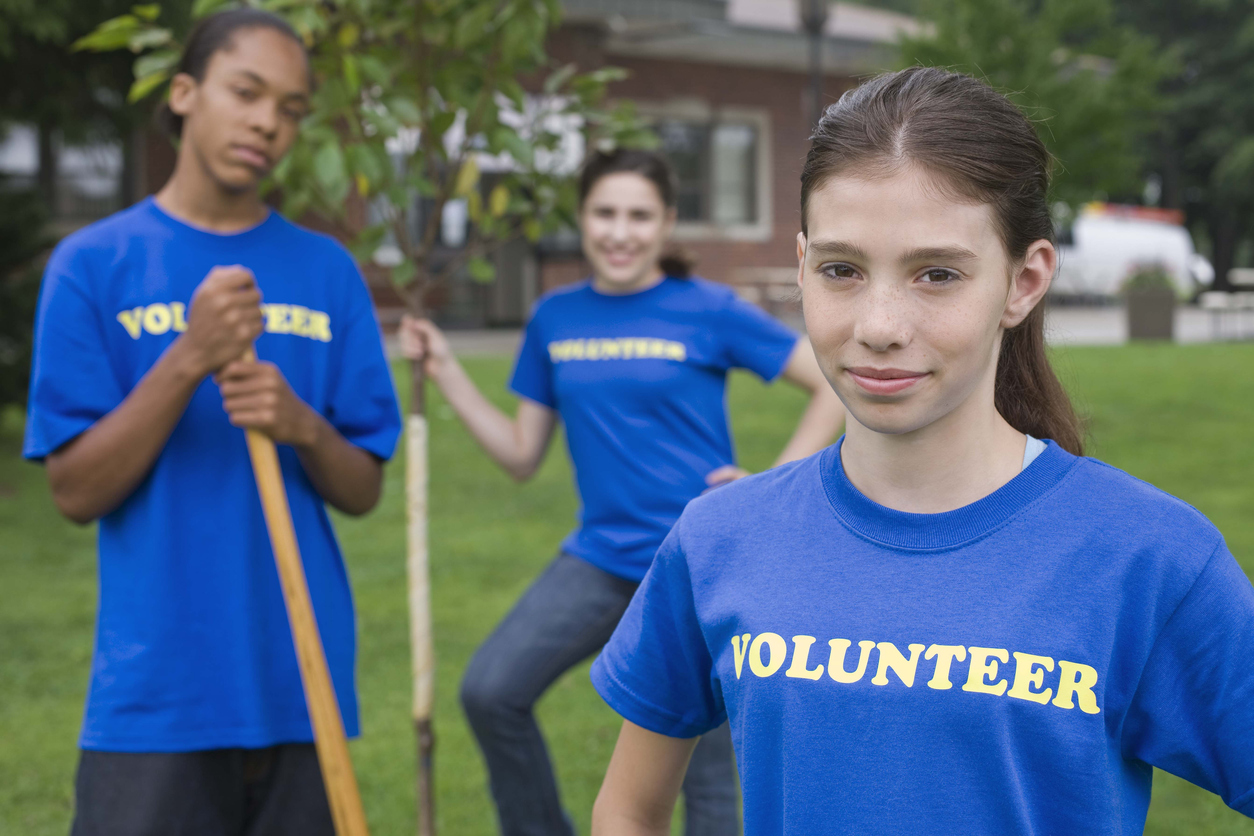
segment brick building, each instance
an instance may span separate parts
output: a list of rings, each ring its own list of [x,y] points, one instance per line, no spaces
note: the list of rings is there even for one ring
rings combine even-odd
[[[630,78],[612,87],[612,95],[632,99],[655,127],[681,181],[676,242],[697,258],[697,272],[709,278],[743,286],[744,295],[769,305],[786,294],[795,278],[801,168],[814,113],[809,72],[809,40],[802,27],[799,0],[564,0],[567,16],[550,49],[555,58],[589,69],[608,64],[629,70]],[[824,36],[825,102],[833,101],[860,76],[883,68],[893,61],[892,44],[901,30],[913,32],[917,24],[912,18],[846,3],[831,3]],[[541,290],[583,277],[587,268],[576,252],[541,253],[537,273]]]

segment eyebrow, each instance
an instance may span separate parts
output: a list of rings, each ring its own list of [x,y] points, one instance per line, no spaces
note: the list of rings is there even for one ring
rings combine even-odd
[[[821,258],[829,257],[845,256],[864,261],[870,260],[865,251],[856,245],[841,241],[808,241],[806,251]]]
[[[904,253],[900,259],[901,263],[934,262],[961,262],[978,260],[977,254],[961,246],[917,247]],[[842,256],[863,261],[870,261],[869,257],[863,249],[852,243],[841,241],[820,241],[808,242],[807,251],[821,258]]]

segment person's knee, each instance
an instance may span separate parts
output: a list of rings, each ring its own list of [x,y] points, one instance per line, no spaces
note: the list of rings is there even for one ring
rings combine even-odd
[[[484,676],[473,664],[462,680],[459,695],[463,709],[472,722],[507,716],[520,710],[511,698],[510,688],[497,677]]]

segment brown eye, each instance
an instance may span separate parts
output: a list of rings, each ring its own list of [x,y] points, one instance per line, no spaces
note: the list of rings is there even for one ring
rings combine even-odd
[[[858,274],[856,269],[851,265],[842,263],[824,265],[820,268],[820,272],[828,277],[843,279],[856,278]]]
[[[943,284],[957,279],[958,275],[952,271],[939,268],[932,268],[925,272],[922,278],[926,283],[933,284]]]

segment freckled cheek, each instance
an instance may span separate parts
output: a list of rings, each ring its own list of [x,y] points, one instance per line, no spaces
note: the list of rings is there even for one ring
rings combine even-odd
[[[803,291],[803,311],[807,332],[821,365],[828,368],[838,365],[838,351],[852,338],[856,324],[853,307],[831,294],[813,291],[806,287]]]
[[[924,319],[916,333],[916,340],[923,342],[939,357],[943,358],[944,367],[952,374],[978,373],[984,366],[991,351],[996,331],[990,327],[982,310],[966,306],[939,312],[935,316]]]

